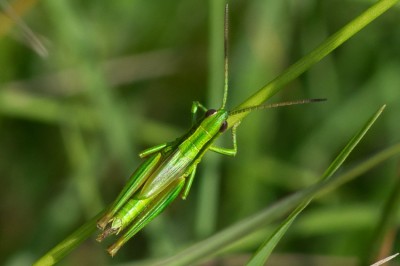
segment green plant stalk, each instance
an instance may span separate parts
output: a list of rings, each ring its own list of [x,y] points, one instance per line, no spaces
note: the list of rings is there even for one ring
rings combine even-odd
[[[35,266],[53,265],[59,261],[71,252],[75,248],[80,245],[83,241],[90,237],[97,229],[96,225],[98,220],[103,214],[106,210],[103,210],[94,217],[79,228],[52,249],[32,265]]]

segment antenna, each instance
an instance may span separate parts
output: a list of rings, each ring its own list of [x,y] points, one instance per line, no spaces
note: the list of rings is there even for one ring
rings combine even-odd
[[[225,107],[227,99],[228,89],[228,21],[228,4],[227,2],[225,6],[224,21],[224,92],[222,106],[221,108],[223,109]]]
[[[235,110],[229,112],[229,116],[231,116],[246,112],[248,112],[256,110],[274,108],[278,107],[294,105],[303,104],[326,101],[328,99],[322,98],[318,98],[316,99],[306,99],[294,101],[285,102],[277,103],[262,105],[253,106],[245,107],[241,109]]]

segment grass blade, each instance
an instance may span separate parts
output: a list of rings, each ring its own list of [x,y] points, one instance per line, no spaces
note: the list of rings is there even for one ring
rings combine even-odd
[[[273,250],[297,216],[308,204],[310,201],[309,199],[307,202],[303,203],[290,214],[289,216],[277,229],[259,248],[253,255],[246,265],[251,266],[264,265]]]
[[[272,251],[278,243],[293,222],[296,218],[308,205],[311,202],[312,198],[311,198],[301,203],[290,215],[277,229],[259,248],[252,257],[249,261],[247,265],[253,266],[260,265],[264,265]],[[336,172],[346,159],[361,140],[383,111],[386,105],[384,105],[369,119],[361,130],[357,133],[352,138],[323,174],[320,183],[328,179]]]
[[[78,246],[85,240],[91,236],[97,229],[96,225],[98,220],[105,211],[102,211],[94,217],[79,228],[57,245],[38,260],[32,266],[48,266],[53,265],[58,262],[67,255],[74,249]]]
[[[291,81],[292,81],[302,74],[312,66],[321,60],[338,47],[386,11],[396,4],[399,0],[380,0],[365,11],[327,39],[312,51],[288,68],[284,72],[247,99],[234,109],[241,109],[248,106],[255,106],[261,104],[275,94]],[[228,125],[232,126],[244,118],[249,113],[245,112],[228,118]]]

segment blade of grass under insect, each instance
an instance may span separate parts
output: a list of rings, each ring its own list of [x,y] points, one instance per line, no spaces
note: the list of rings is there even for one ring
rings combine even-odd
[[[363,162],[343,174],[334,176],[331,178],[318,183],[310,187],[297,192],[269,206],[260,212],[231,226],[208,238],[195,244],[188,248],[170,257],[160,261],[157,265],[187,265],[211,256],[247,235],[259,229],[266,224],[274,221],[285,214],[303,201],[313,197],[318,197],[329,192],[346,183],[367,172],[376,166],[392,157],[400,154],[400,143],[390,147],[367,159]]]
[[[365,11],[327,39],[312,51],[288,68],[284,72],[236,107],[235,109],[240,109],[249,106],[255,106],[261,104],[275,94],[290,82],[294,80],[312,66],[318,62],[362,29],[397,3],[400,0],[380,0]],[[244,118],[249,113],[245,112],[234,116],[229,117],[228,122],[229,127],[231,127]]]
[[[398,216],[398,207],[400,204],[400,168],[397,174],[397,178],[396,183],[390,195],[389,195],[381,212],[378,223],[377,223],[371,239],[369,243],[366,252],[362,256],[360,265],[366,265],[378,259],[380,248],[384,245],[385,238],[396,225],[396,219]],[[388,249],[388,252],[392,251]]]
[[[253,254],[252,258],[248,261],[247,266],[251,266],[264,265],[271,253],[292,223],[300,212],[307,206],[310,201],[305,202],[307,203],[302,203],[299,207],[294,210],[284,222],[282,222],[275,232],[269,237],[265,243],[260,246],[256,253]]]
[[[104,211],[102,211],[94,217],[79,228],[57,245],[38,260],[32,266],[48,266],[56,264],[58,262],[85,240],[91,236],[97,229],[96,225],[99,218],[103,215]]]
[[[267,260],[274,249],[295,219],[308,205],[311,201],[313,197],[301,203],[289,216],[276,230],[258,249],[253,255],[249,261],[247,265],[253,266],[260,265],[264,265]],[[386,106],[384,105],[369,119],[360,131],[356,133],[339,154],[323,174],[320,179],[322,183],[323,182],[329,179],[339,168],[365,135],[381,114]]]

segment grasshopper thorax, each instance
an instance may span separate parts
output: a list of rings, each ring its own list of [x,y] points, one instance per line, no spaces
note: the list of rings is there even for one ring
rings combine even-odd
[[[206,130],[208,134],[213,135],[215,135],[219,133],[223,133],[228,127],[227,119],[228,117],[228,112],[224,109],[217,109],[219,110],[212,109],[208,109],[204,117],[200,124],[200,127]]]

